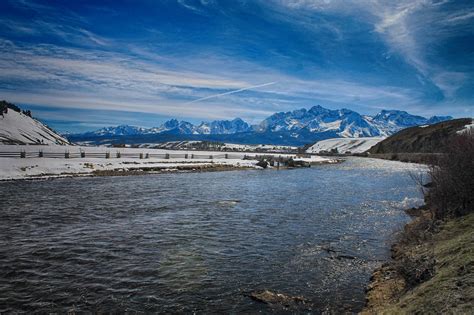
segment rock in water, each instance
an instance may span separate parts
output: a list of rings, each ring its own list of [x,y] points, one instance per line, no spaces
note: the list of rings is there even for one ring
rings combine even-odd
[[[276,293],[268,290],[261,291],[257,291],[251,292],[248,296],[254,300],[260,302],[267,304],[274,305],[278,305],[286,307],[298,306],[299,304],[304,305],[307,303],[307,300],[300,296],[291,296],[280,293]]]

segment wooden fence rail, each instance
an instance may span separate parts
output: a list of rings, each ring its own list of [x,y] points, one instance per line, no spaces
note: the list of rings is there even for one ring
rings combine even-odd
[[[9,151],[7,152],[0,152],[0,158],[63,158],[67,159],[78,158],[99,158],[110,159],[115,158],[144,159],[148,159],[152,158],[157,159],[212,159],[263,159],[282,160],[282,156],[270,155],[259,155],[237,154],[224,153],[222,154],[205,154],[183,153],[164,153],[130,152],[113,151],[101,152],[93,152],[79,151],[71,152],[67,151],[63,152],[51,152],[39,151],[35,152],[31,151]],[[287,159],[288,155],[284,158]]]

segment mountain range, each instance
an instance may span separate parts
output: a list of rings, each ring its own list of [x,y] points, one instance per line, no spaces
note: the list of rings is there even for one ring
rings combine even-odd
[[[414,126],[428,125],[443,121],[453,119],[449,116],[435,116],[428,118],[409,114],[405,111],[393,110],[384,110],[373,116],[363,115],[348,109],[331,110],[318,105],[308,109],[304,108],[292,111],[275,113],[256,125],[251,125],[239,118],[231,120],[217,120],[210,122],[205,122],[195,125],[189,122],[172,119],[167,121],[158,127],[146,128],[124,125],[103,128],[95,131],[78,134],[67,135],[71,141],[86,141],[94,143],[133,143],[156,142],[179,140],[197,140],[220,141],[250,144],[263,143],[285,145],[302,145],[329,138],[387,137],[402,129]]]
[[[252,127],[241,119],[237,118],[233,120],[218,120],[207,123],[203,122],[197,126],[185,121],[180,121],[176,119],[172,119],[167,121],[159,127],[147,128],[125,125],[121,125],[114,127],[107,127],[91,132],[82,133],[83,136],[128,136],[135,135],[158,134],[162,133],[190,135],[223,134],[233,134],[243,132],[251,131]]]

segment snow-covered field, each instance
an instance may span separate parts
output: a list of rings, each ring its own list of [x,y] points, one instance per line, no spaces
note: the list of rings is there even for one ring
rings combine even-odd
[[[149,171],[172,171],[182,169],[190,170],[208,167],[226,166],[259,168],[256,164],[258,160],[244,160],[245,153],[237,152],[229,153],[226,160],[224,152],[171,150],[134,148],[117,148],[72,146],[0,145],[0,153],[5,152],[18,152],[25,151],[27,158],[13,157],[0,157],[0,180],[22,179],[29,178],[44,178],[62,176],[92,175],[95,171],[131,171],[136,170]],[[312,163],[334,163],[336,160],[317,156],[302,160]],[[59,154],[57,158],[45,157],[37,157],[40,150],[46,156],[51,153]],[[293,155],[272,154],[276,156],[297,158]],[[87,157],[92,153],[100,153],[102,157]],[[105,158],[105,152],[110,152],[110,158]],[[67,151],[72,158],[64,158]],[[85,152],[85,157],[80,157],[80,151]],[[117,152],[121,153],[121,157],[117,159]],[[143,159],[138,158],[141,153]],[[150,158],[145,158],[148,153]]]
[[[259,168],[255,165],[257,161],[232,159],[224,160],[204,160],[194,161],[183,159],[164,160],[162,159],[148,159],[144,160],[130,159],[79,158],[75,159],[43,158],[28,158],[24,159],[16,158],[2,158],[0,161],[0,180],[5,180],[35,178],[44,178],[87,175],[91,175],[98,171],[107,171],[124,172],[137,170],[144,171],[176,171],[182,169],[189,170],[220,166],[246,167]]]
[[[364,138],[336,138],[319,141],[307,149],[306,153],[319,153],[324,151],[329,152],[332,150],[337,149],[337,153],[344,153],[348,152],[355,153],[361,153],[366,151],[379,142],[385,139],[384,137],[366,137]]]

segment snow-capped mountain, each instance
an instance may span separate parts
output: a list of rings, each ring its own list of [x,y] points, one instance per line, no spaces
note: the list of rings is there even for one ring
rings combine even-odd
[[[450,116],[433,116],[429,118],[426,123],[428,125],[435,124],[444,121],[451,120],[454,118]]]
[[[251,126],[240,118],[236,118],[230,121],[228,120],[218,120],[207,123],[203,122],[196,128],[197,134],[233,134],[235,133],[251,131]]]
[[[151,133],[159,133],[180,134],[194,134],[195,129],[196,127],[192,124],[188,122],[184,121],[179,121],[176,119],[172,119],[167,121],[163,124],[163,125],[157,128],[152,128],[147,130],[146,133],[150,134]]]
[[[388,124],[401,127],[405,127],[417,125],[421,125],[426,123],[427,119],[423,117],[409,114],[405,111],[391,110],[382,110],[381,112],[374,116],[372,121],[383,124]]]
[[[282,112],[274,114],[263,121],[258,127],[258,131],[265,132],[290,132],[296,134],[300,132],[310,133],[333,132],[339,137],[350,138],[364,137],[387,136],[407,127],[430,124],[445,120],[453,119],[449,116],[440,117],[434,116],[428,119],[420,116],[411,115],[404,111],[392,110],[383,110],[375,116],[363,116],[356,112],[348,109],[332,110],[317,105],[308,110],[304,109],[300,109],[288,112]]]
[[[0,116],[0,144],[58,144],[60,145],[69,144],[69,141],[39,121],[31,117],[31,112],[23,112],[18,108],[12,104],[1,102],[0,107],[0,111],[2,114]]]

